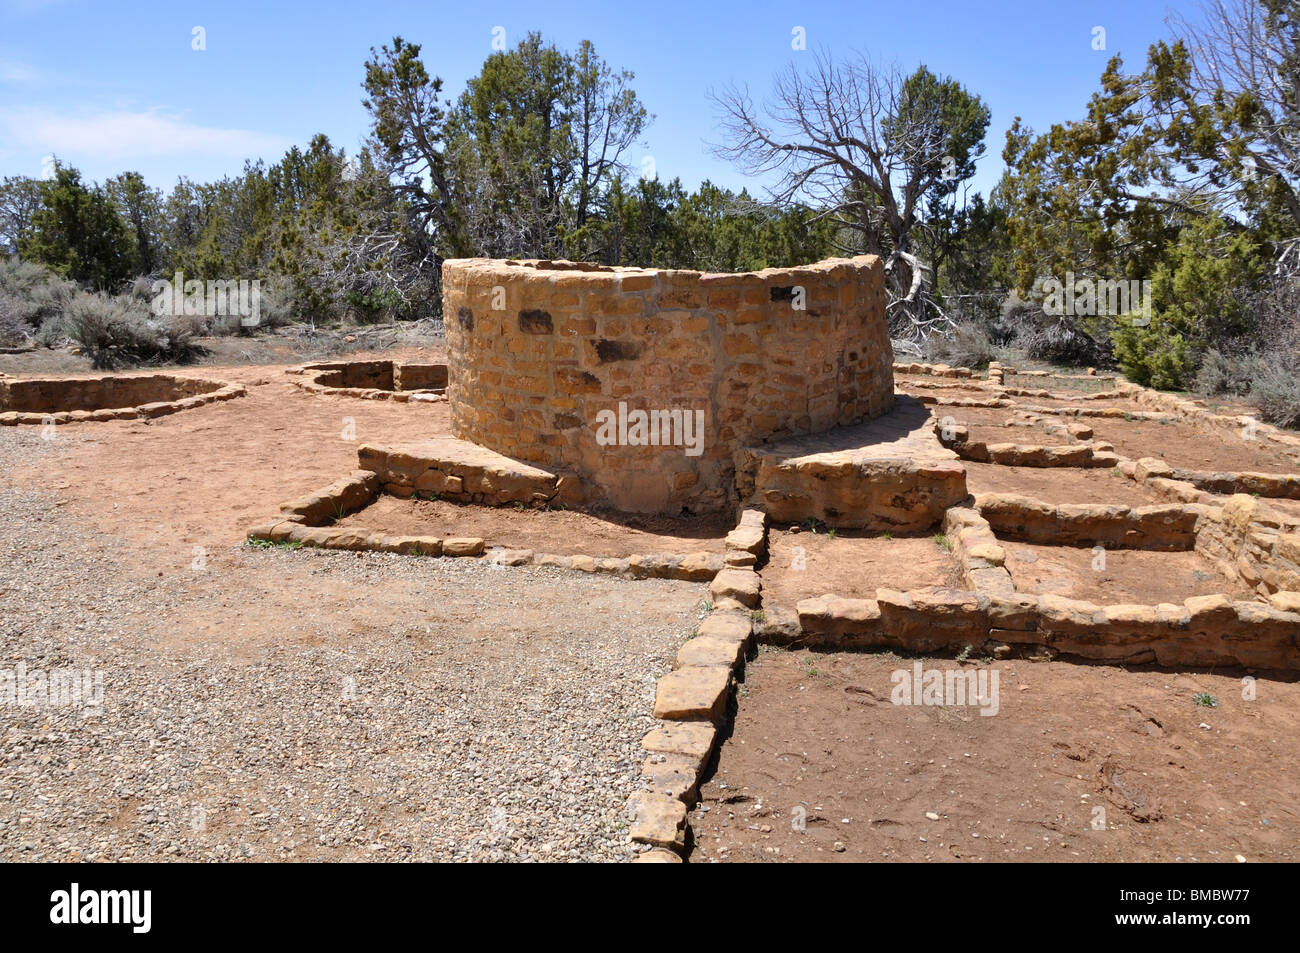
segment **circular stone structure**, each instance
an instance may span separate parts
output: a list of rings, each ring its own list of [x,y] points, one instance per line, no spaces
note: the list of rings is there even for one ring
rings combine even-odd
[[[143,376],[112,376],[35,379],[6,378],[0,381],[0,425],[59,423],[157,417],[245,395],[246,391],[242,385],[221,381],[162,374]]]
[[[308,379],[294,382],[299,388],[315,393],[380,400],[409,401],[441,401],[445,399],[449,368],[444,364],[401,363],[388,360],[373,361],[344,361],[307,364],[293,373],[302,373]]]
[[[882,262],[874,255],[794,267],[733,274],[613,267],[564,261],[456,259],[443,262],[444,314],[449,361],[448,396],[455,435],[514,458],[576,477],[568,500],[638,512],[704,512],[736,505],[736,453],[740,449],[861,421],[887,413],[893,405],[892,350],[887,330]]]

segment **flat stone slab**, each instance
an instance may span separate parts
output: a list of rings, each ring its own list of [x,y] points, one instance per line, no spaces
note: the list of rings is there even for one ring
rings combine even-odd
[[[743,612],[717,611],[710,613],[698,627],[697,636],[731,640],[743,643],[748,640],[752,632],[752,622],[748,614]]]
[[[891,411],[883,416],[852,425],[833,428],[821,433],[800,436],[752,449],[766,456],[779,458],[794,466],[816,462],[867,463],[873,462],[919,460],[930,462],[958,461],[956,453],[942,446],[934,432],[934,423],[930,409],[913,398],[899,394]]]
[[[712,752],[717,734],[717,727],[710,721],[664,721],[643,738],[641,744],[646,751],[654,753],[683,755],[693,757],[701,768]]]
[[[691,720],[707,719],[715,722],[721,718],[725,710],[727,695],[731,682],[731,670],[712,666],[704,667],[692,666],[674,671],[660,678],[657,684],[656,697],[653,714],[656,719]]]
[[[659,793],[642,791],[633,795],[628,802],[628,813],[631,818],[630,835],[633,841],[676,850],[684,848],[686,821],[686,804],[678,798]]]
[[[672,851],[664,849],[656,848],[639,854],[633,859],[632,863],[674,863],[679,864],[683,863],[681,857]]]
[[[743,501],[763,509],[776,522],[800,522],[812,518],[843,528],[926,530],[940,521],[946,508],[959,503],[967,496],[965,471],[956,453],[940,445],[929,409],[917,399],[899,394],[890,413],[873,420],[763,446],[743,448],[736,453],[737,484]]]
[[[749,526],[741,525],[729,532],[726,538],[727,549],[744,551],[750,554],[757,554],[761,551],[765,538],[765,530],[760,526]]]
[[[728,566],[716,575],[710,585],[710,592],[717,603],[729,599],[749,608],[756,608],[759,602],[761,583],[759,575],[752,570]]]
[[[559,493],[560,477],[549,471],[511,458],[471,442],[448,436],[441,436],[418,442],[382,446],[365,444],[358,448],[359,468],[376,473],[385,490],[400,495],[423,492],[464,502],[499,504],[514,502],[537,504],[548,502]]]
[[[460,537],[458,538],[448,538],[443,540],[442,549],[443,554],[447,556],[478,556],[483,554],[485,550],[485,542],[482,538]]]
[[[642,777],[648,784],[652,792],[678,798],[689,806],[694,805],[698,792],[699,766],[692,757],[680,755],[656,753],[651,753],[646,757],[642,767]]]
[[[764,552],[766,541],[766,514],[759,510],[745,509],[737,526],[726,537],[726,547],[729,552],[739,551],[757,557]]]
[[[729,669],[740,664],[744,656],[744,648],[742,642],[705,637],[696,637],[683,644],[676,657],[674,668],[678,669],[689,666],[722,666]]]

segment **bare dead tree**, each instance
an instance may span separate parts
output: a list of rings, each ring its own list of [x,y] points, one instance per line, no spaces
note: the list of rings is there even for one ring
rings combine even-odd
[[[889,312],[894,335],[920,341],[951,322],[933,299],[932,267],[917,256],[912,236],[934,200],[957,176],[968,177],[987,122],[987,109],[950,81],[939,81],[923,69],[908,79],[895,67],[879,67],[862,57],[840,64],[826,52],[816,52],[806,73],[791,65],[777,75],[770,99],[759,107],[746,90],[731,86],[714,95],[725,143],[713,145],[715,153],[738,164],[749,174],[776,180],[768,189],[770,203],[781,205],[802,201],[836,220],[845,230],[844,249],[884,255],[890,290]],[[954,138],[949,98],[958,90],[975,114],[964,117],[967,128]],[[970,132],[977,125],[979,134],[972,142]]]
[[[437,306],[436,280],[438,265],[434,251],[425,240],[418,215],[411,210],[387,178],[387,170],[368,163],[364,171],[350,171],[341,181],[346,218],[302,234],[303,278],[317,296],[328,301],[339,311],[347,310],[349,295],[369,296],[399,302],[402,311],[416,315]]]
[[[639,138],[651,119],[630,85],[635,75],[626,70],[614,71],[597,55],[591,42],[583,40],[574,58],[576,94],[573,123],[578,166],[576,180],[576,227],[581,228],[587,224],[588,217],[604,183],[629,171],[624,156]]]
[[[491,258],[560,258],[565,256],[563,207],[549,200],[545,179],[546,170],[541,163],[522,163],[515,161],[508,145],[497,141],[474,141],[462,138],[448,145],[448,153],[456,182],[457,208],[467,253]]]

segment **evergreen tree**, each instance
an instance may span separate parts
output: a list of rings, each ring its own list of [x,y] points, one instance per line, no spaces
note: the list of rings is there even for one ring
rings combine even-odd
[[[136,272],[138,260],[134,240],[107,192],[101,186],[86,187],[77,170],[58,163],[51,179],[42,182],[40,188],[41,208],[33,215],[30,232],[19,240],[21,257],[45,264],[58,274],[103,290],[113,290]]]

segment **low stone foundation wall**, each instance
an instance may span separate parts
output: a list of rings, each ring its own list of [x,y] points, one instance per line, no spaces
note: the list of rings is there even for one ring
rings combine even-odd
[[[750,454],[741,479],[742,490],[753,486],[754,491],[744,497],[753,505],[760,505],[775,522],[794,523],[813,518],[834,528],[887,530],[903,532],[925,530],[941,520],[945,508],[967,498],[965,471],[957,462],[897,460],[825,460],[789,461],[770,455]]]
[[[952,507],[945,513],[944,530],[962,569],[963,589],[930,587],[903,592],[878,588],[875,599],[849,599],[828,595],[799,601],[797,643],[840,649],[896,648],[914,652],[1049,653],[1125,664],[1230,665],[1277,671],[1300,671],[1300,521],[1284,517],[1252,497],[1239,495],[1223,507],[1189,504],[1134,508],[1099,505],[1056,505],[1005,494],[977,495],[974,507]],[[1246,601],[1219,594],[1186,598],[1181,604],[1112,605],[1016,591],[999,534],[1042,543],[1138,548],[1165,551],[1196,549],[1231,578],[1239,578],[1256,588],[1268,601]]]
[[[874,600],[823,596],[798,602],[802,644],[848,649],[892,648],[915,652],[976,652],[1000,655],[1011,649],[1042,649],[1068,656],[1125,664],[1151,663],[1199,666],[1241,666],[1280,671],[1300,671],[1300,613],[1258,602],[1231,601],[1225,594],[1188,598],[1182,604],[1105,606],[1051,595],[1018,594],[1013,597],[991,597],[978,592],[936,588],[903,592],[881,589]]]
[[[400,498],[419,494],[434,495],[457,502],[496,505],[520,503],[532,506],[543,506],[553,501],[572,502],[569,490],[573,483],[573,477],[561,478],[548,471],[522,463],[473,443],[449,437],[440,437],[417,443],[387,447],[362,444],[358,451],[360,468],[375,473],[384,491]]]
[[[1141,468],[1143,480],[1160,478],[1189,483],[1199,489],[1221,495],[1252,494],[1267,498],[1300,499],[1300,475],[1251,472],[1200,471],[1174,467],[1157,458],[1141,458],[1137,463]]]
[[[1041,468],[1114,468],[1122,459],[1111,450],[1107,444],[1098,445],[1091,442],[1062,445],[1017,444],[1013,442],[991,443],[970,439],[969,428],[963,425],[947,426],[942,420],[935,423],[935,432],[942,444],[952,450],[962,459],[977,462],[989,462],[1001,465]]]
[[[1185,551],[1194,549],[1198,522],[1206,508],[1195,504],[1158,504],[1136,508],[1107,504],[1052,504],[1013,494],[988,493],[975,496],[975,508],[998,535],[1033,543],[1094,546],[1161,551]]]
[[[10,378],[0,381],[0,424],[43,424],[48,418],[55,423],[157,417],[245,395],[244,386],[220,381],[161,374],[142,376],[113,376],[48,379],[22,379]]]
[[[380,360],[370,361],[326,362],[306,365],[292,372],[303,375],[306,379],[294,382],[300,388],[314,393],[403,402],[413,400],[443,400],[448,381],[448,369],[446,364],[415,364]]]
[[[360,469],[319,490],[282,503],[279,514],[251,526],[246,537],[254,543],[351,551],[369,551],[431,557],[486,557],[499,566],[539,566],[630,577],[634,579],[658,578],[717,583],[721,588],[720,604],[734,604],[735,586],[745,589],[749,575],[756,581],[758,575],[748,568],[765,539],[762,513],[745,513],[736,529],[727,538],[726,555],[707,552],[636,554],[624,557],[554,554],[530,549],[495,547],[489,552],[484,538],[463,536],[395,535],[355,526],[341,527],[332,524],[348,515],[364,510],[387,488],[382,481],[403,467],[410,473],[428,461],[425,455],[409,466],[404,452],[383,451],[383,457],[370,457],[381,469]],[[472,448],[479,454],[500,456],[461,441],[452,441]],[[497,478],[489,461],[482,474],[489,479]],[[529,485],[514,486],[512,492],[526,496]],[[368,448],[362,448],[362,458],[366,460]],[[757,583],[753,588],[756,603]]]
[[[774,521],[791,523],[814,519],[836,528],[919,532],[941,522],[945,509],[967,498],[965,471],[954,452],[941,446],[934,433],[928,410],[912,397],[900,394],[890,414],[860,424],[762,446],[741,448],[736,454],[736,483],[742,502],[763,509]]]
[[[1287,516],[1267,506],[1265,502],[1244,494],[1233,495],[1221,508],[1204,508],[1196,536],[1196,549],[1226,575],[1242,582],[1264,595],[1287,592],[1300,596],[1300,518]]]
[[[900,362],[894,364],[892,368],[895,373],[911,375],[919,375],[952,378],[971,378],[976,376],[972,369],[964,367],[953,367],[946,364],[936,364],[912,362],[906,363]]]

